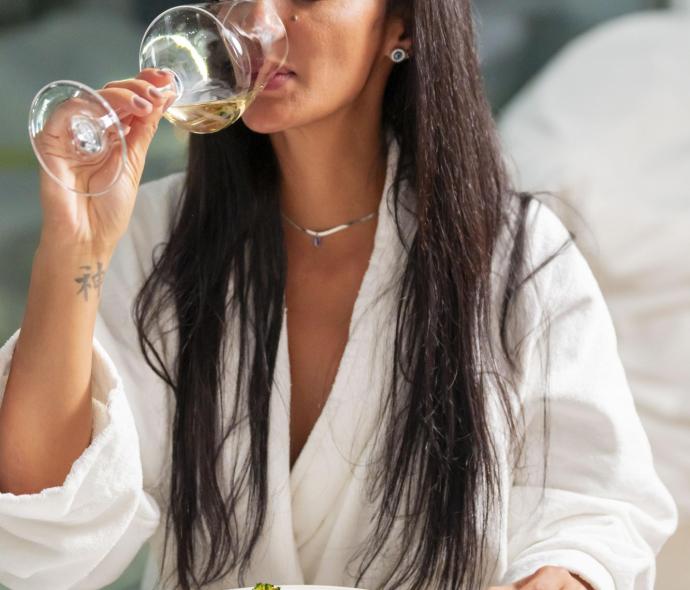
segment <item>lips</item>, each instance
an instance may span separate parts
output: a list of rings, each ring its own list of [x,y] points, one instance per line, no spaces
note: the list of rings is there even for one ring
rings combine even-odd
[[[257,72],[260,72],[265,65],[265,60],[259,57],[251,60],[250,64],[252,72],[254,76]],[[294,73],[294,71],[289,64],[285,64],[277,71],[280,73]],[[273,67],[278,64],[269,62]]]
[[[284,65],[279,69],[272,74],[270,77],[291,75],[295,75],[294,70],[288,65]],[[252,71],[256,72],[260,72],[261,68],[260,67]]]
[[[296,75],[294,71],[288,66],[283,66],[268,78],[267,83],[270,83],[270,81],[275,79],[282,80],[287,79]],[[259,74],[262,65],[258,65],[252,68],[252,74],[251,78],[253,83],[255,82]]]
[[[288,69],[281,69],[272,76],[267,82],[264,88],[265,91],[277,90],[283,86],[288,81],[295,77],[295,73]]]

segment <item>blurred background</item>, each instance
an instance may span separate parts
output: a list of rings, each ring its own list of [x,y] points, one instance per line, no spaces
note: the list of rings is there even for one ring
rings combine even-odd
[[[149,21],[159,12],[179,2],[164,0],[3,0],[0,4],[0,129],[0,344],[20,326],[41,219],[38,195],[37,166],[28,137],[26,125],[28,109],[34,95],[44,84],[57,79],[76,79],[97,89],[108,81],[135,76],[139,41]],[[527,118],[542,131],[550,122],[540,123],[534,115],[543,96],[538,92],[543,68],[576,39],[594,30],[600,31],[632,13],[665,14],[672,9],[687,20],[689,0],[480,0],[475,2],[479,24],[479,42],[488,94],[505,134],[507,147],[517,162],[530,150],[510,136],[529,136],[529,127],[519,127]],[[144,180],[159,177],[184,168],[186,137],[164,121],[149,153]],[[678,555],[690,556],[690,534],[664,555],[659,590],[688,589],[687,566],[677,581],[672,569],[680,563]],[[518,177],[538,179],[545,184],[523,188],[568,192],[567,179],[558,177],[554,170],[568,170],[568,162],[562,158],[557,167],[551,166],[551,175],[517,171]],[[136,589],[146,555],[145,548],[113,589]],[[596,259],[601,250],[583,248],[608,299],[607,262]],[[677,445],[671,455],[690,454],[690,421],[680,424]],[[687,500],[680,497],[683,480],[690,494],[690,476],[686,470],[670,485],[680,504]],[[686,181],[678,206],[687,219],[690,203],[690,177]],[[680,392],[690,402],[690,381],[677,376],[676,403]],[[675,459],[656,456],[662,474],[673,471]],[[566,154],[571,136],[555,137],[556,150]],[[626,335],[625,317],[612,310],[618,331]],[[678,304],[687,322],[689,300],[684,300]],[[683,358],[690,359],[690,345],[686,339],[681,350]],[[679,71],[690,72],[690,62],[679,62]],[[686,129],[686,148],[690,145],[690,129]],[[609,302],[615,309],[615,294],[612,290]],[[577,149],[588,148],[582,137]],[[626,103],[624,94],[612,100]],[[661,446],[654,454],[666,453]],[[586,139],[596,143],[594,134]],[[577,195],[571,205],[578,207]],[[675,412],[671,403],[667,414]],[[594,53],[587,59],[598,60]],[[685,511],[681,518],[689,522]],[[683,104],[690,105],[690,95]]]
[[[74,79],[96,88],[112,80],[130,77],[136,74],[139,42],[148,22],[164,9],[179,2],[172,0],[148,0],[142,3],[131,0],[2,0],[0,7],[0,94],[3,107],[0,111],[0,341],[5,341],[18,326],[23,310],[32,257],[40,224],[40,209],[37,193],[37,165],[31,149],[26,127],[29,106],[34,95],[44,85],[56,79]],[[495,109],[499,112],[516,92],[568,41],[599,23],[629,12],[658,7],[661,0],[493,0],[479,0],[476,5],[480,22],[480,42],[488,90]],[[167,121],[163,121],[148,158],[144,179],[151,179],[184,168],[185,135],[176,133]]]

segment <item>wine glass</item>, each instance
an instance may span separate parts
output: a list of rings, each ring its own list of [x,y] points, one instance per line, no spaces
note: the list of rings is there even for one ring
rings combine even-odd
[[[173,82],[158,90],[172,93],[176,98],[163,115],[169,121],[193,133],[214,133],[236,122],[286,60],[288,47],[286,31],[270,0],[222,0],[217,2],[177,6],[165,11],[150,24],[143,37],[139,53],[139,67],[168,70]],[[125,131],[116,111],[98,92],[79,82],[60,80],[49,84],[38,92],[31,105],[29,117],[29,133],[34,151],[45,172],[63,187],[76,193],[92,196],[104,194],[116,183],[125,166],[127,156]]]

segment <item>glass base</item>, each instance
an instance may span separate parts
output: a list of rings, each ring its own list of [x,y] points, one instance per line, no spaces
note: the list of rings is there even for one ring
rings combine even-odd
[[[34,151],[42,167],[49,176],[65,189],[80,194],[96,196],[109,191],[120,177],[126,160],[126,145],[124,131],[117,115],[105,99],[92,89],[78,82],[62,80],[49,84],[38,92],[31,106],[29,120],[29,133]]]

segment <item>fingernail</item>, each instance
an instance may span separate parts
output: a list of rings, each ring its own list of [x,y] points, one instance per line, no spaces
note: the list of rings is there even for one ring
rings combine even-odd
[[[154,75],[158,77],[165,78],[167,78],[168,74],[168,72],[164,70],[160,69],[154,69],[153,72]]]
[[[164,95],[164,93],[160,91],[157,87],[153,86],[152,86],[148,88],[148,94],[153,97],[158,98],[162,98]]]
[[[126,125],[124,125],[122,130],[124,135],[127,136],[131,130],[131,127]]]
[[[148,101],[138,96],[134,96],[132,99],[132,103],[136,106],[140,108],[145,109],[148,113],[153,109],[153,105]]]

